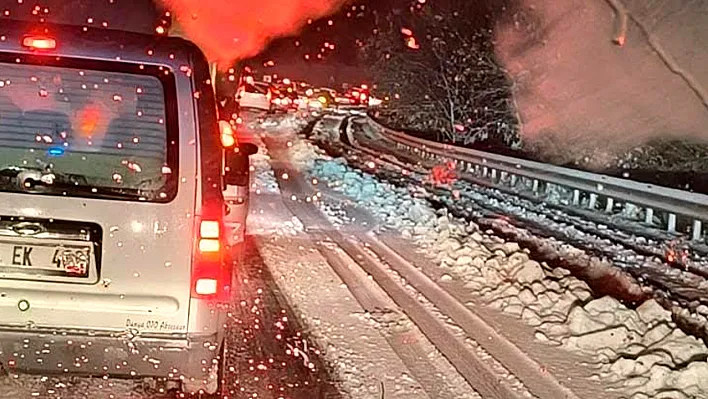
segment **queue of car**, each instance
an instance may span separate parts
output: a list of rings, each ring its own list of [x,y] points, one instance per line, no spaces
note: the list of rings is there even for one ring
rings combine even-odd
[[[370,88],[366,85],[347,87],[340,91],[331,88],[312,86],[304,82],[294,82],[287,78],[274,82],[271,78],[264,81],[257,81],[254,77],[249,75],[242,78],[242,82],[238,90],[237,98],[241,109],[246,110],[264,111],[268,113],[283,113],[301,111],[319,111],[352,107],[357,108],[367,108],[377,106],[382,102],[371,95]]]

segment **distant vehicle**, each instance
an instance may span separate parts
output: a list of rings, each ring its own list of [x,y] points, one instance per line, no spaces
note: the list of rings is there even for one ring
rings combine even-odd
[[[337,108],[336,97],[336,93],[333,89],[323,88],[317,89],[311,89],[307,90],[308,102],[308,108],[313,110],[333,108]]]
[[[358,87],[354,87],[347,90],[344,95],[347,99],[348,104],[358,106],[368,106],[369,104],[370,92],[368,86],[364,85]]]
[[[287,112],[291,110],[295,110],[298,108],[297,101],[298,99],[296,95],[288,95],[280,93],[277,93],[275,98],[273,100],[272,107],[273,111],[278,112]]]
[[[182,39],[100,29],[84,31],[74,26],[42,25],[42,36],[35,36],[27,23],[3,20],[3,39],[0,43],[0,76],[13,82],[0,89],[0,289],[4,294],[0,306],[0,350],[5,364],[11,363],[14,372],[78,374],[138,379],[206,397],[222,397],[220,383],[224,366],[226,306],[236,281],[225,229],[225,184],[242,182],[249,165],[242,160],[258,148],[219,138],[215,94],[208,82],[211,74],[205,57],[195,45]],[[145,48],[151,49],[150,61],[146,62]]]
[[[354,102],[351,96],[347,96],[346,94],[340,94],[338,93],[335,97],[335,103],[339,105],[354,105]]]
[[[337,96],[337,91],[334,89],[326,87],[321,87],[317,89],[315,89],[321,92],[328,92],[333,98]]]
[[[273,107],[274,111],[286,112],[298,109],[298,102],[297,85],[288,79],[284,79],[284,80],[274,85]]]
[[[271,87],[268,83],[250,81],[246,80],[239,88],[236,95],[237,100],[241,109],[253,109],[267,111],[271,111],[272,107],[271,102],[273,98],[273,91]]]
[[[374,108],[382,106],[383,100],[380,99],[373,96],[370,96],[369,98],[368,105],[369,107]]]

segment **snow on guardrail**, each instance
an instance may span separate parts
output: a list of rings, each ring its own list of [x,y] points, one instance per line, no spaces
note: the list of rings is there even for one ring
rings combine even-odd
[[[708,220],[708,195],[679,190],[650,184],[531,161],[420,139],[388,128],[367,117],[368,125],[386,138],[394,142],[397,148],[414,153],[423,158],[440,160],[441,162],[456,161],[458,169],[495,184],[506,184],[514,187],[520,184],[528,186],[533,192],[538,194],[554,185],[562,187],[572,191],[572,204],[595,210],[602,204],[606,213],[613,213],[617,206],[634,206],[643,208],[644,223],[656,227],[660,226],[671,233],[688,233],[693,241],[703,241],[705,237],[702,230],[703,223]]]

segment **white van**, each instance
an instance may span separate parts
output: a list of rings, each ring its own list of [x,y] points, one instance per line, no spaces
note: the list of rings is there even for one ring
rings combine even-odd
[[[218,395],[224,346],[224,324],[235,272],[225,237],[224,216],[229,212],[222,193],[233,169],[224,175],[225,165],[248,165],[227,160],[234,154],[248,155],[257,149],[252,145],[226,149],[222,146],[207,62],[198,48],[184,39],[148,36],[129,32],[50,25],[3,20],[3,38],[0,42],[0,361],[5,369],[44,374],[76,374],[162,380],[166,387]]]
[[[250,109],[271,112],[273,109],[272,101],[273,93],[271,86],[267,83],[257,82],[250,82],[246,81],[239,88],[236,95],[241,109]]]

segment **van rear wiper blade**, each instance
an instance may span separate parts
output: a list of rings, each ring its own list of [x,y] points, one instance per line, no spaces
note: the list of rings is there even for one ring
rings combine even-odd
[[[136,189],[108,187],[94,187],[87,185],[81,185],[74,182],[56,181],[50,184],[41,181],[32,183],[25,181],[25,185],[22,190],[23,192],[34,193],[41,193],[67,195],[96,198],[117,199],[129,199],[134,200],[144,198],[150,197]]]
[[[42,193],[64,195],[73,195],[85,197],[116,199],[137,199],[150,197],[141,190],[129,188],[90,186],[88,176],[76,174],[65,174],[44,170],[40,168],[18,167],[9,167],[0,170],[0,188],[13,188],[17,191],[32,193]]]

